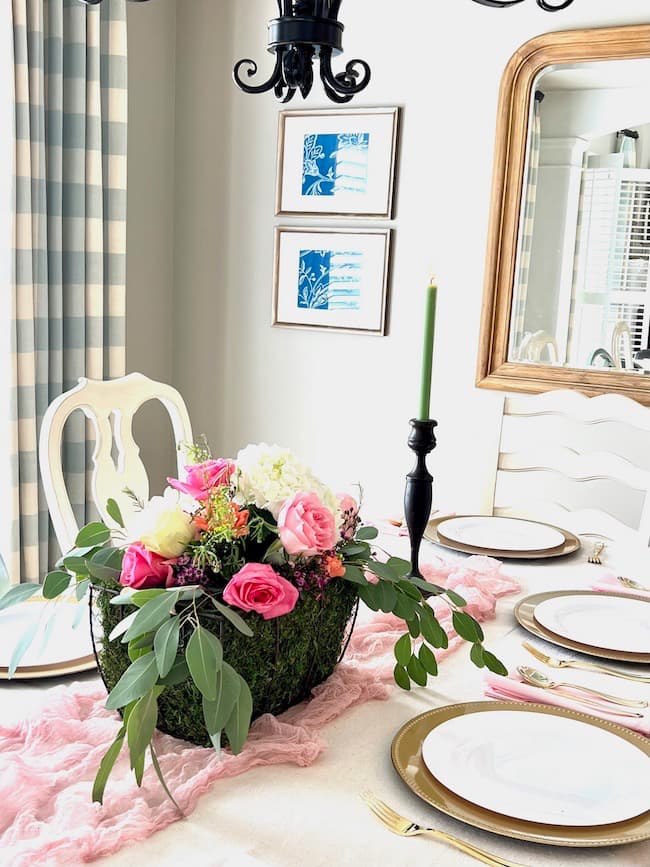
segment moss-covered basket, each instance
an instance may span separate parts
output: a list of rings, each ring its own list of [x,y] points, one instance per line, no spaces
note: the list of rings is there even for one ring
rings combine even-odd
[[[206,613],[200,615],[201,624],[219,637],[224,647],[224,657],[248,682],[253,698],[253,719],[267,712],[277,714],[308,697],[312,689],[328,677],[341,657],[349,632],[348,626],[357,601],[356,588],[348,582],[336,579],[327,586],[321,600],[309,593],[302,593],[293,613],[267,621],[253,613],[244,615],[254,633],[252,638],[244,636],[218,614]],[[110,692],[130,663],[127,648],[119,639],[102,641],[125,616],[135,609],[131,607],[110,605],[110,600],[117,590],[98,582],[92,587],[91,610],[94,647],[103,681]],[[190,680],[176,686],[167,688],[159,699],[158,730],[203,746],[211,746],[205,729],[200,693]]]

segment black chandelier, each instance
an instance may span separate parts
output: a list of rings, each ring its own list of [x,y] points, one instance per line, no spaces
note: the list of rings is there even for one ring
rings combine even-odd
[[[559,0],[555,3],[544,0],[536,0],[538,6],[545,11],[550,12],[560,11],[570,6],[574,0]],[[523,0],[475,0],[473,1],[489,7],[496,8],[507,8],[523,2]]]
[[[240,74],[244,68],[249,79],[257,73],[257,64],[251,59],[240,60],[234,67],[233,76],[235,82],[245,93],[261,93],[273,90],[277,99],[285,103],[290,101],[298,89],[305,98],[310,92],[314,83],[313,61],[318,58],[320,66],[320,77],[326,94],[330,100],[339,103],[348,102],[368,85],[371,75],[370,66],[363,60],[355,59],[348,62],[343,72],[334,73],[331,64],[332,56],[342,53],[342,38],[344,27],[338,18],[342,0],[277,0],[279,16],[268,22],[268,51],[276,54],[275,67],[269,79],[261,84],[247,83]]]
[[[364,60],[354,59],[347,62],[343,71],[334,74],[331,59],[342,52],[342,39],[344,26],[338,19],[343,0],[276,0],[279,15],[268,22],[268,51],[275,55],[275,66],[269,79],[259,84],[248,81],[257,74],[258,66],[254,60],[246,58],[239,61],[233,69],[233,79],[240,89],[249,94],[263,93],[273,90],[277,99],[284,103],[289,102],[298,90],[304,98],[311,92],[314,81],[313,63],[319,61],[320,77],[327,97],[337,103],[346,103],[368,86],[371,76],[370,66]],[[537,5],[545,12],[558,12],[570,6],[574,0],[536,0]],[[508,8],[519,4],[525,0],[473,0],[482,5],[494,8]],[[89,5],[98,5],[103,0],[80,0]],[[146,0],[132,0],[132,2],[146,2]]]

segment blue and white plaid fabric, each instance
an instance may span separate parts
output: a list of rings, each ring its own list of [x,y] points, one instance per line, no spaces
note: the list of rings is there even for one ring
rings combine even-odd
[[[123,376],[125,364],[126,184],[127,146],[127,49],[125,0],[109,0],[91,8],[75,0],[12,0],[15,64],[15,268],[12,298],[12,504],[14,519],[9,569],[12,581],[41,581],[58,550],[49,526],[47,508],[39,482],[37,454],[38,431],[43,414],[51,400],[77,383],[78,376],[101,379]],[[81,414],[67,423],[63,456],[69,493],[80,525],[87,519],[89,442],[85,419]]]

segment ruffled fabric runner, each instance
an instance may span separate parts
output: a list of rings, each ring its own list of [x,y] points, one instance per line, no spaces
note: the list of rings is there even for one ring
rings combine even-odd
[[[114,853],[126,845],[144,839],[182,817],[166,797],[152,769],[146,769],[142,787],[138,789],[129,770],[125,747],[108,783],[104,806],[91,803],[91,786],[99,763],[121,724],[116,715],[104,709],[106,693],[102,685],[75,683],[48,691],[39,715],[13,726],[0,726],[0,850],[3,864],[26,867],[36,864],[77,865]],[[276,717],[264,715],[253,724],[247,744],[239,757],[224,751],[220,760],[213,750],[200,748],[162,734],[156,734],[156,747],[165,778],[184,814],[191,813],[200,797],[218,780],[239,775],[254,767],[284,763],[309,766],[327,746],[321,736],[322,728],[351,707],[373,699],[385,700],[392,690],[393,644],[404,631],[403,623],[391,615],[379,614],[368,623],[356,626],[345,658],[328,680],[314,690],[313,698]],[[473,557],[452,564],[438,560],[422,567],[427,579],[458,591],[468,602],[467,610],[481,622],[494,616],[497,597],[519,591],[519,585],[501,572],[501,563],[486,557]],[[460,641],[451,628],[451,618],[445,604],[436,599],[432,605],[450,637],[449,649],[437,653],[438,659],[452,652]]]

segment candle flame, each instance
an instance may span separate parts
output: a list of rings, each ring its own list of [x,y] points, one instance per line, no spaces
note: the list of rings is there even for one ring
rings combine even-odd
[[[437,279],[435,275],[432,275],[429,282],[429,287],[433,287],[437,288]]]

